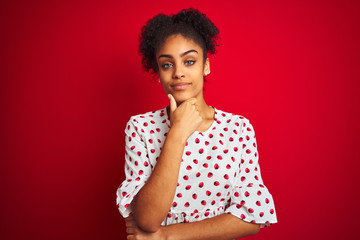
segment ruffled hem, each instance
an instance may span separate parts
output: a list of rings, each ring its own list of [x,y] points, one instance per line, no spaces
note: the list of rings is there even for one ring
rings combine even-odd
[[[249,215],[247,210],[244,209],[246,208],[243,208],[239,211],[232,211],[229,209],[228,209],[224,212],[227,213],[237,217],[243,220],[244,221],[251,223],[255,223],[260,225],[260,229],[261,228],[267,227],[273,224],[277,223],[277,219],[275,213],[274,211],[274,214],[275,216],[270,219],[271,218],[265,219],[260,219],[251,215]]]
[[[117,190],[117,196],[116,201],[118,209],[121,215],[125,218],[129,216],[132,212],[131,205],[130,205],[136,195],[140,190],[145,183],[146,182],[136,183],[133,181],[131,182],[125,182],[121,185],[120,186]],[[124,183],[126,185],[122,186]]]
[[[169,225],[177,223],[185,223],[194,222],[217,216],[223,213],[224,213],[225,207],[222,206],[215,209],[207,209],[206,211],[200,212],[196,210],[193,212],[169,212],[167,216],[163,222],[162,223],[163,226]]]
[[[259,224],[261,228],[269,226],[272,224],[277,223],[277,219],[276,215],[275,208],[272,196],[267,189],[263,184],[249,184],[245,187],[238,187],[234,189],[231,198],[231,204],[225,211],[225,212],[233,215],[247,222]]]

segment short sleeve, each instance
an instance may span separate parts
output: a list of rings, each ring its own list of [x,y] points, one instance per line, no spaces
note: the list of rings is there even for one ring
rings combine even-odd
[[[239,141],[242,150],[241,153],[241,161],[239,173],[237,176],[236,182],[232,190],[231,195],[230,203],[226,208],[225,212],[236,216],[245,221],[260,224],[261,228],[277,222],[277,216],[276,218],[275,208],[272,196],[267,188],[262,181],[258,159],[259,159],[254,129],[251,123],[246,118],[243,123]]]
[[[137,125],[137,119],[131,118],[128,122],[126,126],[125,133],[125,174],[126,178],[117,189],[116,200],[117,206],[121,214],[124,218],[128,217],[132,211],[131,207],[131,203],[134,198],[139,191],[146,182],[148,178],[151,174],[151,168],[148,157],[146,145],[141,135],[138,130]]]

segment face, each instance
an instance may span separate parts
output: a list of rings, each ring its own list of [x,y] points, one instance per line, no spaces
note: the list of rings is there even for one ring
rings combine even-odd
[[[203,78],[205,73],[209,72],[209,62],[207,58],[204,63],[203,50],[199,45],[190,39],[185,38],[181,35],[173,35],[167,38],[167,39],[156,55],[159,70],[158,72],[162,86],[166,94],[172,94],[177,102],[180,103],[190,98],[194,97],[199,100],[203,100]]]

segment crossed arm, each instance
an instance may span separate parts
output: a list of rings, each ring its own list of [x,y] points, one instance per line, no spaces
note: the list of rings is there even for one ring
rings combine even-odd
[[[150,239],[165,240],[229,240],[256,234],[260,229],[260,225],[246,222],[230,214],[225,213],[218,216],[200,221],[189,223],[182,223],[165,226],[161,226],[156,232],[150,233],[142,230],[137,226],[133,217],[126,218],[127,233],[129,234],[127,239],[145,239],[152,240]]]

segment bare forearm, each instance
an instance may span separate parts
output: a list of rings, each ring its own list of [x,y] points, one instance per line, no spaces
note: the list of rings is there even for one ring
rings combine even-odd
[[[177,184],[180,165],[186,141],[185,137],[182,137],[176,129],[171,129],[168,134],[158,161],[150,177],[147,182],[138,193],[133,204],[134,214],[136,220],[139,226],[145,230],[150,232],[154,232],[159,228],[161,223],[164,219],[170,208],[175,194]]]
[[[163,227],[161,230],[166,239],[171,240],[229,240],[256,234],[259,231],[260,227],[258,224],[249,223],[242,220],[230,214],[225,213],[218,216],[200,221],[191,223],[185,223],[175,224]]]

